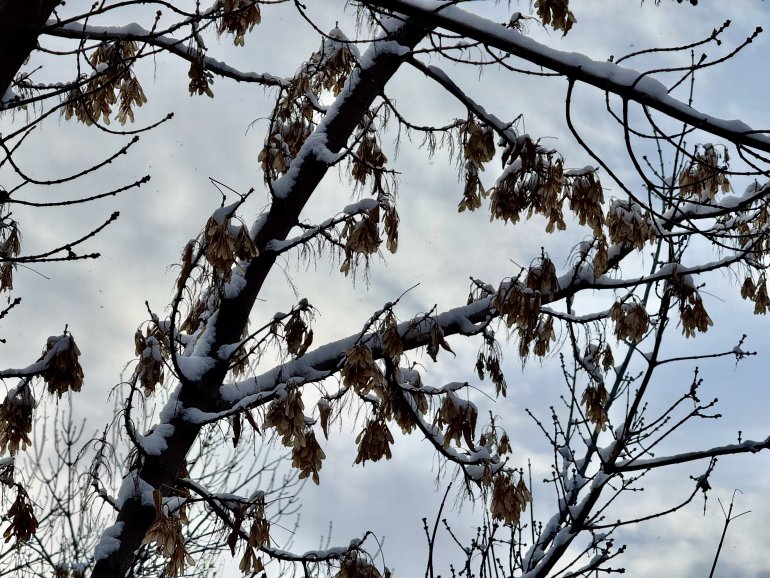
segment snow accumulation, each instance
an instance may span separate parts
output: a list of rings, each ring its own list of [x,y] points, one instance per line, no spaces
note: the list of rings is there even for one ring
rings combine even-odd
[[[121,485],[116,502],[116,507],[121,508],[126,501],[133,498],[139,500],[142,505],[150,506],[154,506],[154,501],[153,494],[154,488],[140,477],[137,470],[133,470],[125,476]]]
[[[166,439],[172,436],[175,430],[173,425],[166,423],[161,423],[154,426],[151,432],[144,436],[137,436],[137,441],[144,452],[148,455],[160,455],[163,451],[167,449],[167,444]]]
[[[214,367],[215,361],[211,356],[198,356],[194,355],[189,357],[183,356],[177,357],[177,363],[180,370],[185,378],[192,381],[197,381],[201,379],[205,373]]]
[[[103,533],[100,541],[96,546],[94,552],[94,561],[105,559],[112,554],[118,551],[121,545],[120,536],[122,534],[124,523],[122,522],[118,522],[107,528]]]

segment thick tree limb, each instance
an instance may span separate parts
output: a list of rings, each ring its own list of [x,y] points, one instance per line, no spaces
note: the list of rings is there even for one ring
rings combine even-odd
[[[607,62],[595,61],[581,54],[563,52],[543,45],[512,29],[460,9],[454,5],[433,0],[366,0],[365,4],[382,8],[403,15],[432,28],[443,28],[494,48],[505,51],[534,64],[561,74],[572,80],[592,85],[627,100],[637,102],[699,129],[724,138],[733,143],[770,153],[770,137],[763,131],[758,131],[737,120],[725,120],[707,115],[670,96],[665,86],[653,78],[642,73]]]
[[[37,44],[37,40],[41,29],[53,12],[54,8],[59,4],[61,0],[0,0],[0,56],[0,99],[9,88],[16,74]]]

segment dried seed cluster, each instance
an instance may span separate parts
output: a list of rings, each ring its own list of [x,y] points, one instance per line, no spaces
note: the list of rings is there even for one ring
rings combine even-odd
[[[30,434],[32,430],[33,414],[36,404],[29,386],[25,384],[10,390],[0,406],[0,454],[4,454],[7,450],[11,456],[16,455],[19,449],[24,450],[31,444]]]
[[[62,113],[65,119],[75,118],[87,126],[100,121],[109,126],[113,107],[118,104],[117,118],[122,126],[128,121],[134,122],[133,106],[141,107],[147,100],[140,83],[130,68],[137,57],[138,47],[134,41],[117,41],[101,43],[90,56],[90,62],[94,69],[94,74],[84,87],[79,84],[67,94]]]
[[[608,420],[608,416],[606,412],[606,404],[609,398],[609,395],[603,383],[598,384],[592,383],[585,389],[581,398],[581,403],[585,406],[586,418],[602,431],[606,431]]]
[[[478,411],[475,405],[469,401],[461,400],[454,392],[448,391],[436,415],[434,422],[437,426],[444,429],[443,447],[448,447],[453,439],[458,447],[461,445],[461,438],[465,440],[467,446],[473,449]]]
[[[492,515],[493,520],[500,520],[507,524],[516,525],[519,521],[521,513],[525,511],[528,503],[532,501],[532,497],[522,478],[519,479],[518,483],[514,483],[510,474],[506,472],[501,472],[495,476],[490,510]]]
[[[291,387],[286,390],[285,395],[273,401],[269,407],[263,424],[263,428],[274,427],[282,442],[286,447],[292,447],[303,440],[305,427],[304,405],[299,388]]]
[[[226,281],[230,281],[232,274],[232,268],[237,259],[247,261],[259,255],[259,253],[246,226],[241,223],[234,223],[234,217],[216,214],[208,219],[204,232],[205,250],[205,257],[215,270]]]
[[[371,349],[366,344],[357,344],[350,348],[345,353],[345,363],[342,370],[343,383],[348,386],[353,387],[360,395],[365,395],[372,391],[381,392],[385,382],[385,377],[378,365],[374,361]]]
[[[390,572],[386,570],[384,576],[370,563],[362,557],[358,556],[356,552],[352,552],[341,559],[341,564],[339,572],[333,578],[390,578]]]
[[[0,226],[0,237],[3,238],[0,248],[0,261],[2,261],[2,265],[0,265],[0,292],[5,291],[9,291],[13,289],[13,271],[17,265],[11,261],[7,260],[18,256],[20,249],[20,240],[21,236],[16,221],[11,221]]]
[[[317,441],[313,431],[311,430],[305,432],[299,443],[294,443],[292,454],[292,466],[300,469],[299,479],[303,479],[310,476],[315,484],[319,485],[319,475],[318,473],[322,466],[322,462],[326,456]]]
[[[680,195],[684,197],[693,197],[702,201],[713,200],[720,191],[725,193],[730,191],[730,184],[726,174],[729,164],[729,156],[726,149],[723,156],[713,144],[704,144],[697,147],[693,157],[680,173],[678,178]]]
[[[616,244],[627,244],[632,246],[636,249],[642,249],[647,242],[655,239],[655,233],[648,214],[643,214],[641,207],[633,201],[622,201],[615,199],[611,203],[607,218],[607,224],[610,241]]]
[[[135,374],[138,378],[144,390],[145,395],[150,396],[154,391],[156,385],[164,383],[164,360],[168,353],[167,337],[154,327],[150,329],[149,325],[144,336],[138,329],[135,335],[135,355],[139,357],[139,362],[135,370]]]
[[[610,317],[615,323],[615,335],[618,340],[628,340],[634,343],[638,343],[642,339],[649,329],[649,316],[641,303],[635,301],[631,302],[615,302],[610,310]]]
[[[47,343],[42,355],[47,362],[46,370],[41,374],[46,383],[49,393],[56,393],[59,398],[66,392],[70,390],[77,392],[81,391],[84,375],[79,360],[80,352],[71,334],[67,334],[60,336],[53,336],[48,338]]]
[[[166,576],[177,577],[184,575],[186,567],[194,565],[195,561],[187,552],[185,548],[185,541],[182,531],[182,521],[179,517],[172,514],[167,515],[164,511],[161,494],[157,489],[153,494],[155,503],[156,515],[152,525],[148,530],[143,540],[143,544],[156,544],[158,553],[168,559],[165,570]]]
[[[562,30],[565,36],[576,22],[574,14],[569,9],[569,0],[536,0],[534,6],[537,11],[538,16],[545,25],[550,25],[555,30]]]
[[[747,275],[741,288],[740,292],[743,299],[747,299],[753,301],[755,305],[754,310],[755,314],[765,315],[770,307],[770,299],[768,295],[765,273],[760,275],[757,285],[756,286],[751,276]]]
[[[384,457],[389,460],[392,456],[390,445],[394,443],[394,439],[383,418],[377,418],[369,421],[365,427],[356,438],[356,442],[358,445],[358,451],[354,464],[364,463],[368,460],[377,462]]]
[[[4,519],[9,521],[9,524],[4,531],[3,535],[5,543],[14,540],[16,544],[27,542],[34,536],[38,526],[38,520],[35,518],[33,505],[24,489],[19,485],[16,486],[17,494],[16,498],[6,513]]]
[[[224,34],[231,34],[233,37],[233,41],[236,46],[244,46],[245,35],[261,22],[261,15],[258,4],[256,0],[216,0],[213,7],[213,11],[221,11],[218,26],[218,33],[220,36]]]

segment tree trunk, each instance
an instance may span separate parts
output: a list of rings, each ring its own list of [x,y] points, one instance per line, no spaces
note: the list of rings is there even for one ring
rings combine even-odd
[[[0,0],[0,97],[5,94],[18,71],[37,44],[37,40],[41,30],[60,0]]]

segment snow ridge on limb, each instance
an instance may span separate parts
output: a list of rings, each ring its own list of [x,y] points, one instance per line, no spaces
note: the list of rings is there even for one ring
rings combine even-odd
[[[193,63],[198,57],[195,51],[189,49],[186,43],[179,39],[152,32],[135,23],[121,27],[88,25],[76,22],[59,25],[56,21],[49,21],[45,33],[50,36],[54,36],[66,38],[85,38],[108,41],[115,40],[136,41],[160,48]],[[206,69],[222,77],[230,78],[239,82],[255,83],[270,86],[286,87],[290,84],[287,79],[264,73],[242,71],[209,56],[203,56],[202,61]]]
[[[534,64],[564,75],[572,80],[583,82],[656,110],[699,129],[724,138],[734,143],[770,153],[770,136],[753,129],[740,120],[727,120],[705,114],[669,95],[668,90],[662,83],[642,73],[610,62],[593,60],[582,54],[560,51],[541,44],[515,30],[463,10],[450,3],[434,0],[367,0],[365,4],[390,10],[418,21],[429,22],[432,26],[442,28],[480,42],[485,45],[505,51]]]
[[[426,33],[423,28],[399,22],[388,31],[387,46],[383,49],[377,46],[378,41],[363,55],[358,68],[351,75],[337,100],[328,110],[319,128],[319,137],[309,140],[292,161],[290,172],[283,176],[284,195],[275,195],[269,212],[263,217],[253,240],[258,249],[263,250],[269,241],[280,241],[286,239],[306,203],[329,168],[327,154],[316,155],[316,151],[337,153],[346,145],[349,138],[385,85],[404,61],[407,51],[423,39]],[[215,360],[214,366],[203,373],[197,381],[187,380],[181,385],[178,398],[163,421],[174,427],[172,434],[164,438],[166,446],[156,454],[145,455],[137,477],[154,488],[163,488],[171,485],[183,467],[186,454],[196,440],[202,426],[186,419],[182,408],[196,408],[203,412],[222,411],[219,390],[228,369],[228,363],[215,355],[222,347],[239,341],[253,305],[277,257],[277,253],[264,250],[248,263],[243,274],[245,285],[238,291],[224,297],[215,318],[207,329],[212,338],[208,352]],[[95,564],[92,578],[112,578],[125,575],[133,562],[135,553],[155,519],[154,507],[143,505],[140,497],[133,496],[126,500],[118,515],[118,521],[123,523],[118,546]]]

